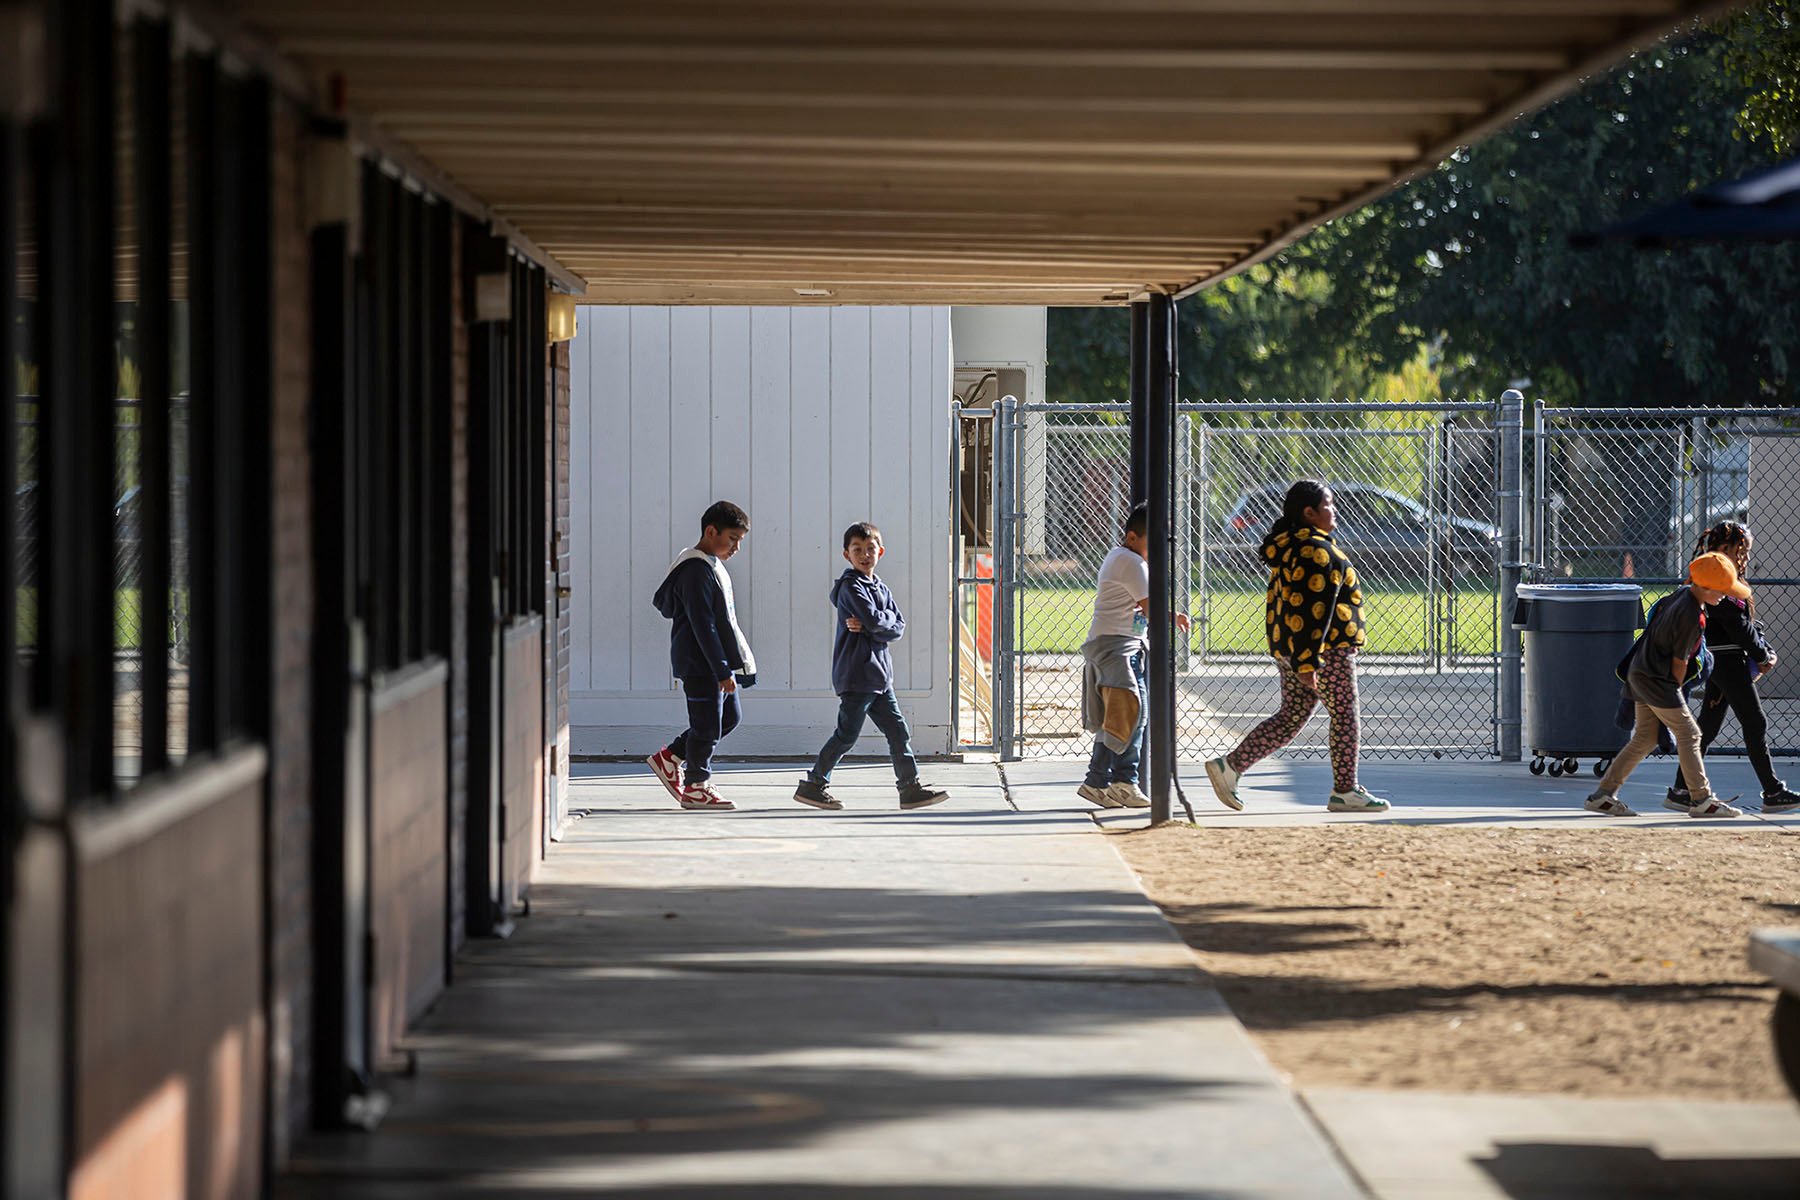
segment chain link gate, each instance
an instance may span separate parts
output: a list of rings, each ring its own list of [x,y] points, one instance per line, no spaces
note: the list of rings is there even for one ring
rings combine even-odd
[[[1746,408],[1667,409],[1553,408],[1538,401],[1530,438],[1528,530],[1532,574],[1540,581],[1630,582],[1643,586],[1646,607],[1681,583],[1700,533],[1722,519],[1748,523],[1756,540],[1749,567],[1758,612],[1776,652],[1800,655],[1800,536],[1790,532],[1793,484],[1800,479],[1800,409]],[[1757,685],[1768,721],[1768,746],[1779,756],[1800,751],[1800,657],[1764,677]],[[1709,753],[1742,754],[1741,731],[1732,717]]]
[[[1190,635],[1177,638],[1177,753],[1190,760],[1220,753],[1275,709],[1279,693],[1266,648],[1263,617],[1266,580],[1256,549],[1292,479],[1310,475],[1331,481],[1340,511],[1341,537],[1363,582],[1371,638],[1359,660],[1365,754],[1372,757],[1491,757],[1497,752],[1499,532],[1495,517],[1498,443],[1491,404],[1251,404],[1181,404],[1176,439],[1175,556],[1176,604],[1195,619]],[[994,460],[999,587],[994,626],[1001,651],[995,659],[996,748],[1005,756],[1036,757],[1085,753],[1091,740],[1079,720],[1080,646],[1087,632],[1098,563],[1117,542],[1129,507],[1129,426],[1126,406],[1020,405],[1008,398],[995,405]],[[1322,757],[1328,751],[1322,718],[1284,751],[1291,756]]]

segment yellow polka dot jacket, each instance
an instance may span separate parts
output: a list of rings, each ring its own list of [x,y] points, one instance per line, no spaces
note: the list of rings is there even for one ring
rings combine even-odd
[[[1365,639],[1361,592],[1355,570],[1330,535],[1310,526],[1285,526],[1279,523],[1265,538],[1260,552],[1271,573],[1266,599],[1266,625],[1270,653],[1288,659],[1299,674],[1315,671],[1322,651],[1343,646],[1362,647]]]

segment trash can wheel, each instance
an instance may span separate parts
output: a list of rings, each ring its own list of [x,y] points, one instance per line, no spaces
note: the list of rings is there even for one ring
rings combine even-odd
[[[1533,758],[1529,766],[1530,772],[1534,775],[1540,776],[1546,771],[1546,760],[1541,755]]]
[[[1565,773],[1564,764],[1562,760],[1551,759],[1548,764],[1548,771],[1551,776],[1559,778]]]
[[[1777,997],[1772,1015],[1772,1032],[1777,1061],[1790,1091],[1800,1100],[1800,997],[1784,992]]]
[[[1597,760],[1592,767],[1593,774],[1597,777],[1604,777],[1612,764],[1612,760],[1610,757]]]
[[[1576,774],[1579,770],[1579,762],[1577,758],[1571,756],[1564,759],[1563,763],[1564,773],[1571,775]]]

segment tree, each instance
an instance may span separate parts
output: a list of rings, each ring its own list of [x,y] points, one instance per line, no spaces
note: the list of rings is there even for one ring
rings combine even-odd
[[[1791,0],[1769,0],[1740,10],[1725,22],[1724,66],[1748,93],[1738,118],[1739,136],[1767,146],[1776,157],[1788,157],[1800,152],[1800,5]]]
[[[1554,402],[1598,405],[1794,401],[1800,333],[1791,298],[1800,295],[1800,246],[1705,246],[1647,252],[1621,246],[1576,251],[1567,237],[1676,199],[1690,190],[1766,166],[1779,146],[1794,145],[1796,70],[1800,55],[1793,0],[1773,0],[1685,38],[1647,50],[1558,103],[1484,140],[1362,210],[1322,227],[1271,260],[1184,301],[1179,312],[1183,394],[1227,398],[1393,395],[1409,363],[1454,395],[1491,396],[1521,377]],[[1053,310],[1050,322],[1051,394],[1062,400],[1120,399],[1128,388],[1128,317],[1115,310]]]

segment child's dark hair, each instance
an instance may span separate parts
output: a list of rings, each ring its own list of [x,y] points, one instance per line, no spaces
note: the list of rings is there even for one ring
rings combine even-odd
[[[843,532],[843,549],[847,552],[852,541],[859,538],[874,541],[879,545],[881,541],[880,529],[870,522],[858,522],[851,525]]]
[[[1740,552],[1747,552],[1751,537],[1748,527],[1740,522],[1728,519],[1719,522],[1702,532],[1696,544],[1694,556],[1715,552],[1722,553],[1736,563],[1740,562]],[[1754,599],[1744,601],[1749,616],[1754,620],[1755,614]]]
[[[1327,484],[1311,479],[1302,479],[1294,482],[1285,493],[1281,515],[1277,519],[1271,532],[1296,529],[1308,523],[1305,513],[1307,509],[1320,507],[1328,494]]]
[[[1702,532],[1696,544],[1695,556],[1711,552],[1719,552],[1731,555],[1741,547],[1746,546],[1751,538],[1748,528],[1741,523],[1733,520],[1722,520]]]
[[[1136,534],[1141,537],[1147,536],[1148,517],[1147,502],[1138,502],[1129,512],[1123,527],[1123,534]]]
[[[735,503],[721,500],[715,502],[706,509],[701,519],[702,534],[708,527],[722,531],[736,529],[749,530],[749,521],[746,511]]]

